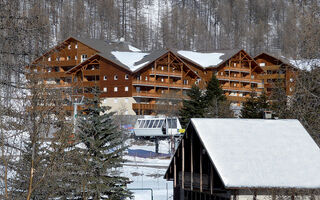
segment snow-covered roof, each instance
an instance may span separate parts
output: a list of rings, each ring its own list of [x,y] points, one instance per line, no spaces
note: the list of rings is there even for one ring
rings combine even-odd
[[[231,50],[218,50],[210,52],[201,52],[193,51],[179,50],[175,52],[179,55],[179,56],[192,62],[204,68],[212,67],[216,67],[223,63],[240,51],[240,49],[235,49]]]
[[[128,52],[112,51],[111,54],[119,61],[124,65],[130,69],[131,71],[135,71],[141,67],[148,63],[149,62],[145,62],[140,64],[135,64],[139,61],[142,60],[145,56],[149,55],[149,53],[135,52]]]
[[[190,51],[178,51],[178,54],[193,61],[201,66],[207,68],[205,67],[215,66],[222,62],[224,60],[219,57],[225,56],[224,55],[224,53],[205,53]]]
[[[294,66],[295,66],[300,69],[302,70],[306,70],[309,71],[313,68],[311,67],[320,67],[320,59],[302,59],[300,60],[290,60],[290,63]]]
[[[272,187],[283,188],[320,188],[320,150],[319,148],[298,120],[277,120],[243,119],[192,119],[191,121],[220,176],[226,188],[239,188],[243,187],[250,188],[268,188]]]

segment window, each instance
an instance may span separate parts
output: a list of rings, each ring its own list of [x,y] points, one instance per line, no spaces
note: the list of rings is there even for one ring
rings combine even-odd
[[[78,44],[75,44],[75,49],[79,48],[78,47]]]
[[[164,80],[165,79],[161,78],[161,82],[164,82]]]
[[[48,61],[51,61],[51,57],[48,57]]]
[[[254,79],[254,75],[251,75],[251,79]]]
[[[293,91],[294,90],[290,87],[289,89],[291,93]]]
[[[77,56],[75,56],[75,60],[77,60]]]
[[[162,72],[164,69],[164,67],[162,65],[161,68]]]
[[[295,80],[292,78],[290,78],[290,82],[293,82]]]
[[[238,64],[234,63],[234,67],[238,66],[236,65]]]
[[[184,85],[188,85],[188,80],[185,79],[183,82]]]
[[[60,57],[56,57],[56,61],[60,61]]]
[[[152,67],[152,71],[154,71],[154,67]]]
[[[129,79],[129,75],[127,73],[125,76],[125,80],[128,80]]]
[[[52,68],[50,66],[48,69],[48,72],[51,72],[52,70]]]
[[[125,91],[128,92],[128,86],[125,86]]]
[[[220,75],[223,76],[223,72],[221,72]]]
[[[67,57],[68,62],[71,58],[70,56],[67,56]]]
[[[107,80],[107,76],[105,76],[104,75],[103,80]]]
[[[236,85],[238,84],[234,83],[234,87],[238,86]]]
[[[71,45],[68,45],[68,49],[70,50],[71,49]]]
[[[84,55],[81,55],[81,62],[85,61],[87,59],[87,55],[86,54],[82,54]]]
[[[114,75],[114,80],[118,80],[118,76],[116,75]]]
[[[114,87],[114,92],[118,92],[118,87]]]
[[[259,66],[263,67],[267,64],[264,63],[260,63]]]
[[[146,81],[148,81],[148,77],[146,75],[145,80]]]
[[[103,90],[105,92],[107,92],[107,87],[104,87]]]
[[[136,87],[136,92],[139,93],[140,91],[140,87]]]

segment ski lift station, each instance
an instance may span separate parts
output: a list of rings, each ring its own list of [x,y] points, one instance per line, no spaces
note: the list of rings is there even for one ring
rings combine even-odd
[[[142,137],[163,137],[176,136],[180,135],[180,132],[182,132],[181,125],[177,117],[153,117],[145,116],[145,118],[143,118],[137,119],[137,121],[134,127],[134,130],[135,136]]]

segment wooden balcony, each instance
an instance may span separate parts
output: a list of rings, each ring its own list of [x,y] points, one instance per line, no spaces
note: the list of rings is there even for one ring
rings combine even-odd
[[[222,86],[223,91],[224,90],[231,91],[235,91],[250,92],[254,92],[252,91],[258,92],[262,92],[263,90],[263,88],[254,88],[238,87]]]
[[[76,60],[68,60],[70,61],[64,60],[66,61],[42,61],[38,63],[45,66],[76,66],[77,64]]]
[[[285,74],[260,74],[258,77],[261,79],[284,79],[285,78]]]
[[[179,71],[174,72],[166,71],[158,70],[154,70],[152,71],[151,71],[150,75],[156,75],[169,76],[182,77],[182,73]]]
[[[83,75],[96,75],[94,76],[100,75],[100,70],[84,70],[83,73]]]
[[[280,65],[271,65],[262,67],[261,68],[266,71],[267,70],[273,70],[271,71],[275,70],[279,70],[280,69]]]
[[[137,80],[133,80],[132,83],[134,85],[148,86],[159,87],[177,88],[180,89],[189,89],[193,86],[189,85],[184,85],[180,83],[180,84],[172,82],[172,83],[156,81],[145,81]]]
[[[156,98],[160,98],[162,94],[157,93],[153,92],[143,91],[139,91],[141,92],[133,92],[132,95],[134,97],[143,97]]]
[[[71,75],[69,74],[64,73],[66,72],[44,72],[46,73],[41,73],[40,76],[44,78],[54,78],[67,77],[71,77]]]
[[[226,96],[227,98],[227,100],[232,101],[242,102],[247,101],[245,100],[249,97],[245,96]]]
[[[241,72],[245,72],[250,73],[250,69],[248,68],[233,67],[226,67],[225,66],[224,71],[230,71]]]
[[[172,105],[156,104],[139,103],[133,103],[132,105],[132,109],[135,110],[167,110],[177,108],[180,106],[178,105]]]
[[[262,80],[258,79],[253,79],[246,77],[241,77],[223,76],[217,75],[219,76],[216,76],[218,80],[231,81],[241,82],[250,83],[262,83]]]
[[[80,83],[80,86],[85,87],[90,87],[99,86],[99,81],[84,81]]]

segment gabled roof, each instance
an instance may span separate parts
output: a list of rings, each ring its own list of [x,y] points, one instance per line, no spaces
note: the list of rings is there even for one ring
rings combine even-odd
[[[291,61],[286,58],[282,56],[277,56],[270,54],[272,53],[263,52],[259,54],[254,57],[255,60],[262,56],[264,56],[264,55],[275,60],[279,61],[284,65],[291,66],[289,67],[296,68],[291,62]]]
[[[298,120],[273,120],[251,119],[212,119],[192,119],[189,126],[193,126],[205,149],[211,161],[214,165],[225,187],[230,189],[243,188],[286,188],[309,189],[320,189],[320,150],[311,137]]]

